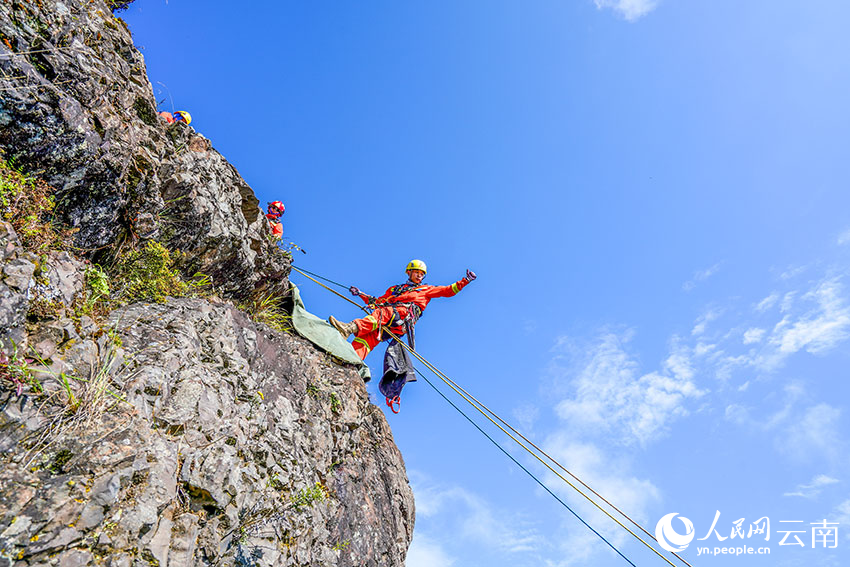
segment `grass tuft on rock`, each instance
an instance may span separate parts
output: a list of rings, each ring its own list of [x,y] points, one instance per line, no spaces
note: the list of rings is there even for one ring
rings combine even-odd
[[[247,300],[237,305],[237,307],[248,315],[253,321],[266,324],[270,327],[281,332],[292,332],[291,315],[285,311],[283,304],[283,297],[273,292],[261,292],[253,296]]]

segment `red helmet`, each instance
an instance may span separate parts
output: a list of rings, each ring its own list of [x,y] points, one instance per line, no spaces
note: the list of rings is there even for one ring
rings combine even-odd
[[[268,207],[271,212],[271,209],[277,209],[282,215],[285,211],[285,207],[283,203],[279,201],[275,201],[270,203],[269,202]]]

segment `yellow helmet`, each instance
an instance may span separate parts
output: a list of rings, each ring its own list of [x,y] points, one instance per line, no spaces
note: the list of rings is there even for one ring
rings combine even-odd
[[[427,268],[426,264],[422,261],[417,259],[414,259],[410,261],[405,269],[405,272],[412,270],[419,270],[426,274],[427,272]]]
[[[188,112],[184,111],[177,111],[173,113],[180,116],[183,119],[187,125],[191,123],[192,119],[190,114]]]

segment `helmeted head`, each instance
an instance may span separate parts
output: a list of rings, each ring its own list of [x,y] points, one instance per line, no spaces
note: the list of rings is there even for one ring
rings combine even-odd
[[[279,201],[276,201],[268,203],[268,209],[269,213],[281,215],[285,212],[285,207],[283,203]]]
[[[417,284],[423,280],[427,272],[427,267],[424,261],[413,259],[407,265],[405,270],[409,278]]]
[[[185,111],[176,111],[173,113],[176,121],[184,121],[187,125],[191,123],[192,119],[191,115]]]

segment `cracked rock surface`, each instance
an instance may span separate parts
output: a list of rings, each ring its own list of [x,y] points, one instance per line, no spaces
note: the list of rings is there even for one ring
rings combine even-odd
[[[28,387],[20,396],[5,382],[0,394],[0,548],[13,565],[320,565],[372,566],[403,565],[413,528],[414,505],[403,462],[383,414],[370,400],[356,369],[339,365],[304,339],[255,323],[229,303],[195,298],[171,299],[164,304],[134,303],[111,312],[107,320],[84,327],[60,309],[51,322],[22,322],[35,354],[29,368],[44,388],[40,394]],[[73,400],[84,400],[87,384],[99,379],[104,384],[100,399],[74,407]],[[75,266],[71,259],[60,253],[41,268],[52,273]],[[64,281],[80,282],[81,262],[75,276]],[[72,292],[74,287],[50,293]]]

